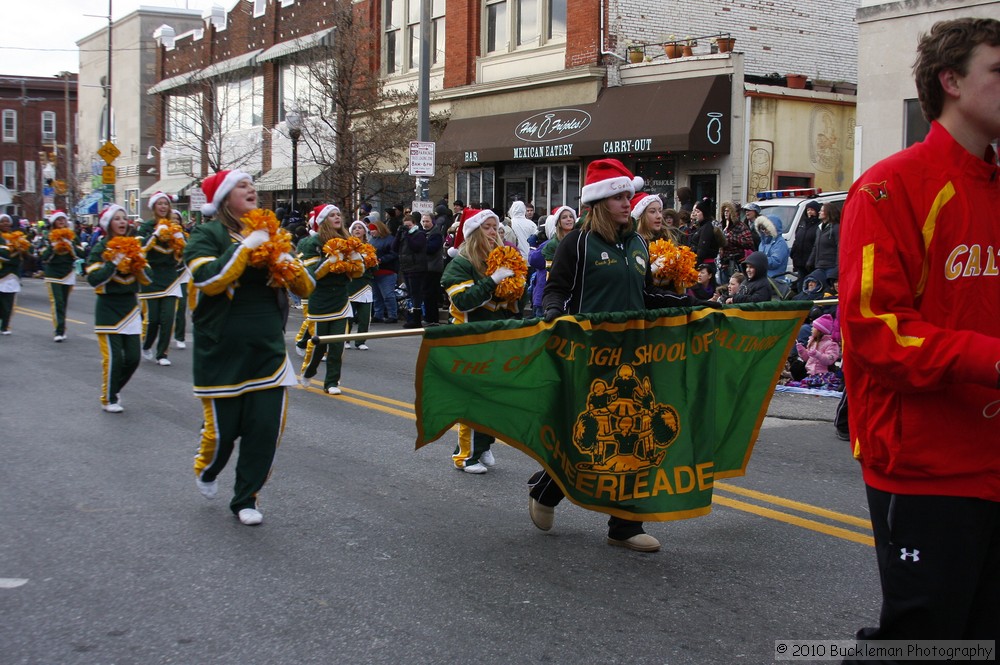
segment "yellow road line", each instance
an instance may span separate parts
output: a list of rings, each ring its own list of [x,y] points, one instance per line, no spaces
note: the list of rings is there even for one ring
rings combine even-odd
[[[15,305],[15,312],[20,313],[49,321],[51,321],[51,313],[34,310]],[[72,323],[84,325],[88,325],[86,322],[73,319],[67,317],[66,321]]]
[[[414,408],[413,403],[393,399],[348,388],[341,388],[344,393],[356,395],[372,400],[403,407],[408,410],[411,415]]]
[[[843,528],[828,525],[786,513],[714,494],[713,503],[743,511],[767,518],[797,526],[868,546],[875,546],[873,537]]]
[[[411,411],[408,412],[356,398],[343,394],[337,396],[329,395],[321,388],[316,388],[311,385],[306,388],[307,391],[318,393],[350,403],[366,407],[389,414],[399,416],[411,420],[416,420],[415,414]]]
[[[715,482],[715,488],[763,501],[795,510],[823,517],[846,524],[871,530],[870,520],[837,512],[800,502],[721,482]]]

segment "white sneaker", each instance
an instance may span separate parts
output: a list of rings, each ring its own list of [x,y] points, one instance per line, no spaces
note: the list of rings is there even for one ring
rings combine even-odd
[[[467,473],[474,474],[482,474],[487,473],[488,469],[482,462],[477,462],[476,464],[464,466],[462,470]]]
[[[143,349],[141,353],[142,357],[147,360],[151,361],[155,361],[155,352],[151,349]]]
[[[357,346],[358,351],[359,350],[365,351],[369,350],[369,347],[365,344],[361,344]]]
[[[310,379],[303,376],[299,376],[298,379],[299,382],[302,387],[307,388],[309,387],[311,382]]]
[[[258,525],[262,523],[263,517],[262,513],[255,509],[249,508],[239,510],[238,517],[241,523],[245,525]]]
[[[10,335],[11,335],[11,331],[9,330],[2,330],[4,331],[0,331],[0,335],[5,335],[3,336]]]
[[[345,342],[344,347],[346,349],[350,349],[351,347],[350,343],[349,342]]]
[[[496,465],[496,460],[491,450],[486,450],[480,457],[480,462],[488,467],[492,467]]]
[[[210,482],[205,482],[196,477],[196,484],[201,494],[208,499],[213,499],[217,496],[218,488],[218,483],[217,479]]]
[[[180,349],[186,349],[187,347],[186,343],[183,341],[179,340],[175,340],[175,348]]]
[[[342,394],[342,393],[341,389],[337,386],[332,386],[327,389],[327,393],[331,395],[338,395]]]
[[[53,339],[54,339],[54,342],[59,343],[61,343],[66,337],[62,335],[55,335]]]
[[[300,357],[304,357],[306,353],[306,350],[296,345],[295,348],[295,353]]]
[[[172,364],[170,360],[168,358],[164,357],[157,360],[156,363],[161,366],[169,366]]]
[[[112,413],[120,413],[124,411],[123,407],[117,403],[111,403],[101,406],[105,412]]]

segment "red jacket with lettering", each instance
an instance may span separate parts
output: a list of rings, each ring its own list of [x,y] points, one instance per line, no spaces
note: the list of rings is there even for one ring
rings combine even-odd
[[[927,139],[876,164],[851,187],[844,210],[840,249],[840,318],[844,343],[844,368],[849,401],[850,430],[856,455],[862,463],[866,483],[885,492],[977,497],[1000,502],[1000,290],[1000,171],[995,153],[975,157],[958,144],[943,126],[934,121]]]

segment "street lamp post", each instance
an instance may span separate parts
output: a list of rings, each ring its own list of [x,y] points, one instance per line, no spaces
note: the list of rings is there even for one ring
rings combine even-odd
[[[298,187],[297,176],[297,146],[302,133],[302,119],[301,115],[298,111],[292,110],[287,112],[285,118],[292,144],[292,154],[291,211],[291,216],[297,219],[297,191]]]

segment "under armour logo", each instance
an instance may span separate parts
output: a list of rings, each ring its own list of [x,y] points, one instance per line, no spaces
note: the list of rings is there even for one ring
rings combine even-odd
[[[914,562],[918,562],[920,560],[919,555],[919,550],[915,549],[908,552],[906,548],[900,548],[900,559],[904,561],[910,560]]]

